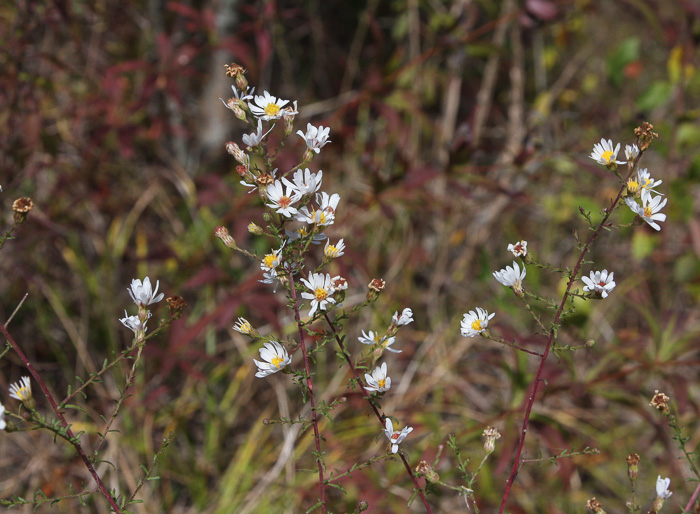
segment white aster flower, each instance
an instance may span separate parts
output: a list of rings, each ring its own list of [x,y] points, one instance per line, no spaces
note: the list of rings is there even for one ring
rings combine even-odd
[[[309,150],[311,150],[318,154],[323,146],[328,143],[329,132],[330,128],[328,127],[319,126],[318,128],[310,124],[307,124],[307,130],[305,134],[300,130],[296,133],[303,138]]]
[[[607,167],[617,164],[625,164],[625,161],[618,161],[616,160],[620,147],[619,142],[614,149],[612,140],[601,139],[601,142],[594,145],[594,149],[590,156],[590,158]]]
[[[120,321],[123,325],[131,330],[136,334],[139,331],[145,334],[147,329],[146,324],[148,320],[152,314],[149,310],[148,313],[147,319],[142,322],[139,316],[135,315],[129,316],[125,309],[125,318],[120,319]]]
[[[613,279],[615,274],[612,272],[608,274],[608,272],[605,268],[602,272],[598,271],[590,271],[590,278],[583,276],[582,281],[586,284],[583,289],[586,292],[590,291],[598,293],[604,298],[607,298],[608,294],[615,288],[616,284]]]
[[[318,226],[327,226],[334,223],[335,212],[340,198],[339,194],[335,193],[329,196],[326,192],[316,193],[316,201],[320,206],[316,209],[310,209],[306,206],[301,208],[296,218],[299,221]]]
[[[345,247],[343,238],[335,245],[331,245],[328,239],[324,248],[324,256],[328,258],[334,259],[343,256]]]
[[[625,155],[628,161],[633,161],[639,154],[639,149],[636,144],[632,144],[634,145],[626,145],[625,150]]]
[[[523,267],[522,273],[520,273],[520,269],[517,262],[513,261],[513,266],[508,266],[505,268],[495,272],[493,272],[493,276],[503,285],[508,287],[512,287],[516,293],[522,293],[522,282],[526,275],[526,270],[524,266]]]
[[[255,330],[252,326],[249,321],[244,318],[239,317],[237,321],[232,328],[237,331],[245,335],[251,335]]]
[[[271,95],[266,91],[264,91],[263,95],[255,95],[253,99],[249,104],[249,108],[252,114],[258,118],[266,121],[279,119],[287,112],[282,109],[290,100],[283,100]]]
[[[667,200],[665,197],[662,202],[662,196],[657,196],[653,198],[649,195],[642,195],[642,207],[637,203],[633,197],[626,197],[625,200],[630,209],[638,215],[653,228],[658,231],[662,228],[660,226],[656,221],[666,221],[666,214],[660,213],[660,210],[667,204]]]
[[[5,412],[5,408],[0,402],[0,430],[5,430],[6,426],[6,423],[4,417]],[[0,188],[0,193],[2,190],[0,186]]]
[[[670,478],[662,479],[660,475],[658,475],[656,485],[656,492],[658,497],[664,500],[669,498],[673,493],[668,490],[670,486]]]
[[[9,389],[10,397],[11,397],[25,403],[32,399],[32,388],[30,378],[29,376],[22,376],[19,382],[14,383],[10,385]]]
[[[254,361],[259,371],[254,375],[259,378],[263,378],[279,371],[291,363],[292,360],[285,348],[279,342],[271,341],[264,344],[259,351],[261,359],[266,362],[261,362],[255,359]]]
[[[507,250],[512,253],[516,257],[523,257],[527,255],[527,241],[523,240],[513,244],[508,244]]]
[[[381,337],[378,332],[370,331],[366,333],[363,329],[362,336],[358,337],[359,342],[363,344],[370,345],[376,345],[394,353],[400,353],[403,351],[390,348],[394,343],[396,339],[395,337],[389,337],[385,336]]]
[[[405,427],[400,431],[394,431],[393,426],[391,420],[387,418],[386,420],[385,427],[386,427],[385,432],[386,437],[390,440],[391,444],[391,450],[393,454],[397,453],[398,449],[398,445],[404,440],[409,433],[413,431],[413,427]]]
[[[311,300],[311,308],[309,312],[309,316],[313,316],[317,309],[326,310],[329,302],[335,304],[335,299],[330,297],[335,291],[332,285],[330,274],[314,273],[310,273],[308,281],[302,277],[301,281],[312,293],[301,292],[302,298]]]
[[[156,296],[159,286],[159,281],[156,282],[155,290],[153,291],[149,277],[145,277],[143,282],[139,279],[133,279],[129,288],[127,289],[134,303],[139,306],[144,306],[156,303],[162,300],[164,293],[161,293]]]
[[[367,385],[365,388],[368,391],[384,392],[389,390],[391,386],[391,378],[387,376],[387,366],[385,362],[380,367],[376,367],[372,374],[365,374],[365,378]]]
[[[267,272],[275,272],[274,276],[276,277],[276,268],[282,263],[281,257],[281,253],[283,249],[284,243],[278,250],[274,250],[270,253],[265,255],[261,262],[261,267],[262,271]]]
[[[268,135],[272,128],[272,126],[267,132],[263,133],[262,121],[258,118],[257,131],[250,134],[246,134],[242,136],[242,142],[250,148],[259,145],[263,138]]]
[[[392,324],[394,324],[398,327],[399,326],[404,326],[409,324],[413,322],[413,314],[412,309],[408,308],[404,308],[402,312],[400,317],[397,310],[392,317]]]
[[[285,178],[282,178],[283,181],[301,196],[317,192],[322,183],[322,178],[323,174],[322,170],[315,174],[310,171],[308,167],[304,170],[299,170],[295,171],[292,182]]]
[[[642,196],[647,195],[653,192],[657,194],[661,194],[653,189],[662,183],[662,180],[656,180],[651,177],[650,174],[646,168],[643,169],[638,169],[636,176],[630,177],[627,183],[627,188],[630,194],[640,193]]]
[[[485,310],[477,306],[476,311],[470,311],[469,313],[465,313],[462,321],[461,322],[461,335],[465,337],[474,337],[486,330],[489,320],[495,316],[495,313],[490,314]]]
[[[273,203],[265,204],[269,207],[275,209],[277,213],[282,214],[286,217],[291,217],[297,214],[298,211],[292,204],[298,201],[300,197],[289,185],[286,187],[286,191],[281,181],[277,180],[267,188],[266,193],[267,197]]]

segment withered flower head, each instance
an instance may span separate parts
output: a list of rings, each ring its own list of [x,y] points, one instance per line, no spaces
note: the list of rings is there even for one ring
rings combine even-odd
[[[668,401],[671,399],[663,393],[661,393],[657,390],[655,390],[655,393],[650,402],[650,405],[665,414],[670,412],[668,405]]]
[[[628,475],[631,480],[636,480],[638,473],[638,464],[640,460],[639,454],[633,453],[628,456],[626,460],[628,465]]]
[[[489,426],[484,431],[482,435],[487,439],[484,444],[484,448],[487,454],[489,454],[493,452],[495,448],[495,441],[501,437],[501,435],[497,429]]]
[[[240,90],[245,91],[248,85],[247,80],[244,75],[246,71],[243,67],[235,63],[230,64],[232,65],[225,65],[226,71],[226,76],[233,78],[236,86]]]
[[[420,476],[425,477],[428,482],[434,483],[439,480],[439,476],[427,462],[423,460],[421,460],[415,470],[417,475]]]
[[[602,507],[602,503],[598,501],[595,497],[593,497],[586,502],[586,507],[595,513],[600,514],[604,514],[605,512]]]
[[[638,127],[634,131],[640,150],[644,151],[648,148],[653,139],[659,137],[658,133],[653,132],[653,125],[645,121]]]
[[[33,206],[33,203],[31,199],[27,197],[23,197],[16,199],[13,203],[12,208],[14,212],[14,219],[16,223],[21,223],[25,221],[28,212],[32,210]]]
[[[264,187],[268,186],[273,183],[275,179],[272,175],[265,172],[263,172],[258,175],[255,179],[255,181],[259,186]]]
[[[228,229],[222,226],[217,226],[214,232],[215,236],[219,238],[224,244],[226,246],[233,249],[236,248],[236,243],[233,237],[229,233]]]
[[[167,302],[170,313],[171,318],[175,319],[179,319],[183,310],[186,305],[186,303],[182,297],[178,295],[175,295],[170,297],[166,298],[166,302]]]

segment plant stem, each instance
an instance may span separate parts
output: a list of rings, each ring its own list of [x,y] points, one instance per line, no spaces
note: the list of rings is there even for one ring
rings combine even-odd
[[[378,408],[370,398],[370,394],[366,389],[364,384],[350,358],[336,330],[327,313],[324,313],[324,317],[329,325],[331,330],[342,353],[352,372],[354,378],[361,388],[381,426],[384,428],[385,420],[384,416],[380,413]],[[403,454],[399,453],[407,471],[412,480],[417,491],[428,513],[432,514],[432,510],[419,483],[406,459]]]
[[[299,340],[303,356],[312,415],[312,420],[317,457],[316,458],[318,464],[320,497],[322,513],[326,514],[324,472],[322,460],[320,438],[318,423],[318,417],[313,394],[313,386],[307,350],[305,342],[304,331],[299,310],[293,274],[290,270],[289,279],[290,293],[293,303],[295,318],[298,328]]]
[[[0,324],[0,330],[6,338],[25,366],[42,390],[59,420],[66,430],[66,434],[73,440],[72,444],[95,481],[100,491],[108,501],[114,512],[119,513],[121,512],[114,498],[105,486],[90,460],[75,437],[65,417],[59,409],[57,404],[43,380],[24,354],[17,343],[11,336],[3,324]]]

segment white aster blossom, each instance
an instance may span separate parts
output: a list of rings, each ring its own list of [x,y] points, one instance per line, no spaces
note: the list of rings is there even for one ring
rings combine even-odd
[[[139,316],[135,315],[129,316],[125,309],[125,318],[120,319],[120,322],[126,327],[136,334],[137,332],[141,332],[145,334],[147,329],[146,324],[152,313],[148,311],[147,319],[142,322]]]
[[[312,293],[304,292],[301,293],[302,298],[311,300],[311,308],[309,312],[309,316],[313,316],[318,309],[322,310],[326,310],[329,303],[335,303],[335,299],[330,297],[335,291],[333,287],[330,274],[314,273],[310,273],[308,280],[301,278],[302,282]]]
[[[643,196],[648,195],[652,192],[659,194],[654,188],[663,183],[663,180],[656,180],[651,177],[648,169],[644,168],[645,169],[638,169],[636,175],[628,179],[627,186],[629,193],[634,194],[640,193]]]
[[[657,196],[653,198],[649,195],[642,195],[642,205],[640,206],[633,197],[626,197],[625,200],[629,208],[638,215],[653,228],[658,231],[660,231],[661,227],[656,221],[660,221],[662,222],[666,220],[666,214],[659,212],[667,203],[666,197],[662,201],[662,196]]]
[[[656,485],[656,489],[657,497],[663,500],[670,498],[673,493],[669,491],[670,483],[670,478],[662,479],[660,475],[658,475]]]
[[[253,359],[259,371],[254,375],[259,378],[264,378],[279,371],[291,363],[292,360],[287,351],[279,342],[271,341],[264,344],[259,350],[260,356],[263,362]]]
[[[161,293],[156,296],[159,286],[159,281],[156,282],[155,290],[153,291],[149,277],[145,277],[143,282],[139,279],[133,279],[129,288],[127,289],[132,299],[137,306],[144,306],[156,303],[162,300],[165,294]]]
[[[320,170],[315,174],[310,171],[308,167],[304,170],[299,170],[295,171],[291,182],[284,177],[281,179],[297,193],[301,196],[317,192],[322,183],[323,172]]]
[[[523,257],[527,255],[527,241],[523,240],[513,244],[508,244],[507,250],[512,253],[516,257]]]
[[[372,374],[365,374],[365,378],[367,385],[365,388],[368,391],[384,392],[389,390],[391,386],[391,378],[387,376],[387,366],[385,362],[380,367],[376,367]]]
[[[469,313],[465,313],[462,321],[461,322],[461,335],[465,337],[474,337],[486,330],[489,320],[495,316],[495,313],[490,314],[485,310],[477,306],[476,311],[470,311]]]
[[[266,272],[270,272],[275,271],[275,277],[276,275],[276,269],[281,263],[281,255],[284,245],[284,243],[278,250],[274,250],[270,253],[265,255],[261,262],[261,267],[262,271]]]
[[[289,100],[283,100],[271,95],[265,90],[262,95],[255,95],[253,99],[249,104],[249,108],[252,114],[258,118],[266,121],[279,119],[284,115],[289,113],[282,109],[285,105],[289,103]]]
[[[263,138],[268,135],[272,128],[270,128],[267,132],[263,133],[262,120],[258,119],[257,129],[254,133],[246,134],[242,136],[242,142],[250,148],[259,145]]]
[[[296,217],[298,221],[318,226],[327,226],[334,223],[336,209],[340,198],[339,194],[335,193],[329,196],[326,192],[316,193],[316,201],[318,205],[316,209],[305,206],[300,209]]]
[[[402,351],[391,348],[391,345],[393,345],[396,339],[394,336],[390,337],[386,336],[380,337],[379,333],[371,331],[366,333],[363,329],[362,336],[358,337],[359,342],[363,344],[370,345],[376,345],[394,353],[401,353]]]
[[[343,256],[345,247],[344,240],[340,239],[336,245],[331,245],[328,239],[324,248],[324,256],[328,258],[334,259]]]
[[[616,160],[620,147],[619,143],[613,148],[612,140],[601,139],[601,142],[594,145],[594,149],[590,156],[590,158],[602,165],[606,166],[611,166],[617,164],[625,164],[625,161],[618,161]]]
[[[311,150],[318,154],[323,146],[328,143],[329,132],[330,128],[328,127],[319,126],[318,128],[310,124],[307,124],[307,130],[304,134],[301,130],[297,131],[298,135],[303,138],[309,150]]]
[[[397,310],[392,317],[392,323],[398,326],[404,326],[409,324],[413,322],[413,313],[411,308],[406,308],[402,310],[400,317]]]
[[[297,214],[298,210],[292,205],[300,199],[298,193],[294,192],[289,185],[285,188],[281,181],[277,180],[267,188],[266,193],[267,197],[272,203],[265,204],[269,207],[275,209],[275,212],[282,214],[286,217],[291,217]]]
[[[625,155],[628,161],[629,162],[634,160],[639,154],[639,149],[636,144],[632,144],[634,145],[626,145],[625,150]]]
[[[602,272],[598,271],[590,271],[590,277],[582,276],[582,281],[586,284],[583,289],[584,291],[589,292],[589,291],[599,293],[603,298],[607,298],[608,294],[615,288],[616,284],[613,279],[615,274],[612,272],[608,274],[608,272],[605,268]]]
[[[394,431],[393,426],[391,420],[387,418],[385,425],[385,434],[391,443],[391,450],[394,454],[398,452],[398,446],[406,437],[409,433],[413,431],[413,427],[405,427],[400,431]]]
[[[513,262],[513,266],[508,266],[505,268],[495,272],[493,272],[493,276],[503,285],[514,289],[516,293],[522,293],[522,282],[526,275],[526,270],[524,266],[521,274],[519,266],[514,260]]]
[[[5,430],[6,427],[6,423],[4,417],[5,411],[5,407],[0,402],[0,430]],[[2,190],[0,186],[0,188],[0,193]]]
[[[30,378],[29,376],[22,376],[19,382],[14,383],[10,385],[9,389],[10,397],[18,400],[24,403],[32,399],[32,388]]]
[[[254,330],[254,329],[248,320],[244,319],[246,318],[239,317],[237,321],[232,328],[237,331],[245,335],[250,335]]]

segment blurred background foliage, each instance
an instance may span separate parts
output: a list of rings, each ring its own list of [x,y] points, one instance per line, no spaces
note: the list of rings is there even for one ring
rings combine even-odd
[[[0,320],[6,320],[27,291],[30,296],[8,328],[58,396],[125,346],[132,335],[117,321],[130,302],[125,288],[133,277],[158,279],[166,295],[181,294],[189,304],[182,320],[146,346],[144,370],[111,435],[99,469],[109,486],[130,491],[168,433],[174,441],[159,463],[159,477],[142,490],[140,512],[300,512],[317,501],[311,433],[299,434],[299,425],[263,425],[262,420],[306,413],[297,392],[282,375],[256,380],[252,360],[259,347],[230,329],[237,316],[245,316],[263,333],[290,334],[294,328],[283,297],[259,283],[259,266],[229,251],[212,236],[215,225],[226,225],[240,246],[262,252],[269,248],[245,230],[249,221],[262,221],[260,203],[241,186],[224,142],[239,141],[244,128],[220,102],[231,94],[223,64],[236,62],[247,68],[250,85],[299,102],[298,129],[308,122],[331,127],[331,141],[310,167],[324,170],[324,190],[343,197],[331,238],[344,237],[349,250],[330,269],[349,278],[348,306],[362,300],[369,279],[382,276],[388,284],[378,303],[348,325],[348,346],[357,352],[359,330],[383,330],[395,310],[412,306],[417,321],[399,334],[400,353],[388,365],[395,382],[383,408],[415,429],[404,444],[413,464],[431,459],[452,432],[464,454],[480,461],[483,429],[492,424],[505,434],[474,489],[482,512],[495,511],[512,462],[527,387],[536,369],[532,358],[485,340],[459,337],[460,314],[477,306],[496,312],[491,331],[528,348],[539,349],[545,341],[514,297],[490,276],[511,261],[506,244],[525,238],[536,257],[565,267],[575,261],[573,230],[586,235],[579,205],[596,217],[617,191],[616,178],[587,157],[602,136],[631,145],[634,126],[647,119],[661,136],[642,160],[668,197],[667,220],[658,234],[645,225],[606,232],[594,247],[589,268],[614,270],[617,288],[605,302],[584,302],[560,334],[562,345],[596,340],[594,348],[548,359],[547,384],[536,404],[522,465],[508,512],[583,512],[586,499],[596,496],[609,511],[621,512],[629,494],[625,456],[640,452],[639,499],[649,506],[657,474],[672,477],[671,510],[686,502],[695,487],[663,420],[647,404],[656,388],[671,395],[694,449],[700,439],[698,378],[700,211],[700,8],[695,1],[607,0],[200,1],[124,0],[19,0],[0,4],[0,204],[5,225],[10,225],[12,199],[30,195],[36,207],[0,256]],[[0,436],[0,492],[30,497],[37,488],[55,497],[88,481],[83,467],[72,451],[40,431]],[[348,398],[323,426],[327,466],[341,470],[385,451],[383,435],[358,394],[347,391],[348,373],[330,355],[318,357],[316,378],[322,399]],[[346,513],[364,498],[373,512],[405,512],[411,486],[400,464],[384,461],[343,481],[347,494],[331,489],[331,510]],[[88,449],[110,412],[124,379],[118,376],[90,389],[77,419]],[[526,287],[554,298],[564,290],[561,277],[529,267]],[[450,491],[436,489],[429,497],[437,512],[466,511],[465,501]],[[8,353],[0,363],[0,391],[24,374],[20,360]],[[454,456],[447,450],[437,470],[443,480],[459,485]],[[302,152],[302,140],[294,136],[276,164],[290,168]],[[547,462],[547,457],[594,447],[601,454]],[[65,500],[53,510],[74,513],[77,503]],[[88,500],[90,512],[107,512],[102,500]],[[633,215],[623,207],[614,219],[630,222]]]

